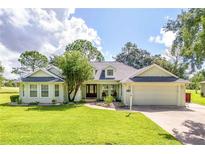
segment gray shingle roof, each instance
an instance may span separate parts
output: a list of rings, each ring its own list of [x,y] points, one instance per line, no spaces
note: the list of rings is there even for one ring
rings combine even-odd
[[[105,62],[91,62],[91,64],[96,70],[95,77],[94,75],[94,80],[113,80],[123,82],[169,82],[188,83],[188,81],[172,76],[165,77],[159,76],[134,76],[134,75],[147,69],[152,66],[145,67],[141,69],[138,70],[132,67],[119,62],[113,61],[107,61]],[[64,81],[62,77],[62,72],[61,70],[54,67],[51,67],[46,69],[46,70],[57,76],[53,77],[30,77],[22,78],[22,81],[25,82],[62,82]],[[114,76],[113,78],[106,78],[105,75],[105,68],[109,67],[107,66],[111,66],[115,69]]]
[[[91,64],[97,71],[95,75],[94,80],[119,80],[119,81],[130,76],[131,75],[138,70],[132,67],[119,62],[113,61],[106,61],[104,62],[91,62]],[[105,78],[105,70],[104,70],[107,66],[111,66],[115,68],[116,68],[116,72],[114,74],[114,78]]]
[[[171,77],[167,76],[162,76],[164,77],[160,76],[138,76],[131,78],[127,81],[130,82],[185,82],[187,81],[179,78],[178,78],[170,76]]]
[[[51,77],[28,77],[20,79],[24,82],[63,82],[63,80],[59,78]]]

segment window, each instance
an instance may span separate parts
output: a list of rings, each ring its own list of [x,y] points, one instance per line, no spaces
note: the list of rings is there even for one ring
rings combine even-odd
[[[30,97],[37,97],[37,85],[35,84],[31,85],[30,86]]]
[[[49,91],[48,92],[48,88],[49,90],[48,85],[41,85],[41,97],[48,97],[48,93]]]
[[[113,70],[109,69],[108,71],[107,69],[107,76],[113,76]]]
[[[59,97],[59,85],[55,85],[55,97]]]
[[[22,88],[22,94],[24,98],[25,95],[25,87],[23,83]]]

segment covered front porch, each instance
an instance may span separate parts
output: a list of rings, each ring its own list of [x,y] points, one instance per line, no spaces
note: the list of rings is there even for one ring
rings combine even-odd
[[[85,83],[81,86],[82,98],[82,99],[89,100],[103,101],[106,96],[112,96],[116,99],[114,100],[121,100],[121,94],[122,88],[120,83],[118,82],[113,82],[106,81],[102,82],[89,82]]]

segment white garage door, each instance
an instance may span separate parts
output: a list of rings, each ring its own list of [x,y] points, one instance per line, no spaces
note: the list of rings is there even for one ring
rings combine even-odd
[[[171,85],[172,86],[162,85],[137,85],[133,86],[133,105],[177,105],[178,95],[177,92],[177,86]]]

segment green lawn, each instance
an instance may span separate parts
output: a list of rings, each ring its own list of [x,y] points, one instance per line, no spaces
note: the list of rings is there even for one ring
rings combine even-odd
[[[130,114],[127,112],[92,109],[81,105],[68,105],[48,107],[31,106],[29,107],[18,107],[10,106],[4,102],[8,102],[9,93],[0,93],[0,144],[74,144],[181,144],[181,143],[149,119],[142,114],[138,113],[134,113]]]
[[[200,91],[199,90],[196,94],[195,90],[188,90],[186,91],[191,93],[191,102],[194,103],[202,105],[205,105],[205,97],[203,97],[200,95]]]
[[[10,102],[10,96],[13,95],[17,95],[19,91],[19,88],[15,87],[1,87],[0,90],[0,104]]]

